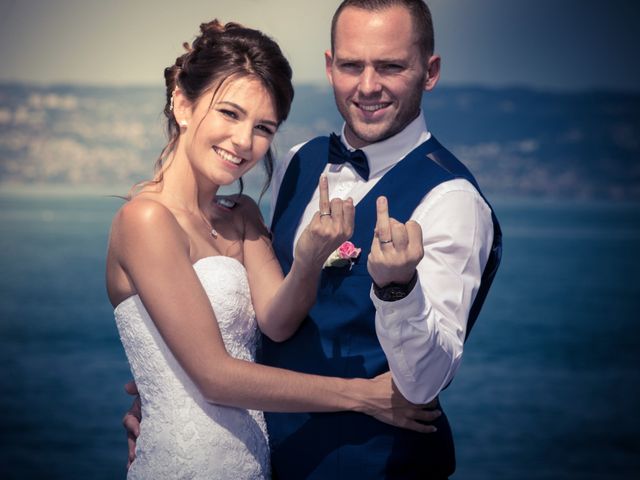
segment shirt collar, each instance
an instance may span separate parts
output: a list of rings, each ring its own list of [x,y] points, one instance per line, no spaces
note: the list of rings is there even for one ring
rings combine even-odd
[[[401,131],[395,135],[382,141],[371,144],[362,148],[366,155],[369,163],[371,178],[395,164],[417,147],[429,139],[431,135],[427,128],[424,116],[421,111],[418,116]],[[356,150],[347,142],[344,131],[345,125],[344,123],[341,132],[341,140],[346,147],[350,150]]]

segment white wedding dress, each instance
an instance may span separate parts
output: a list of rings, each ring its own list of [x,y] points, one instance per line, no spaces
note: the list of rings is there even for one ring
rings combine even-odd
[[[139,297],[135,295],[123,301],[115,310],[116,323],[142,401],[142,422],[136,449],[136,458],[128,472],[128,479],[262,479],[270,477],[269,449],[265,421],[261,412],[215,405],[208,403],[171,353],[148,314]],[[235,358],[254,361],[258,332],[245,269],[241,263],[230,257],[214,256],[200,259],[193,266],[212,304],[227,351]]]

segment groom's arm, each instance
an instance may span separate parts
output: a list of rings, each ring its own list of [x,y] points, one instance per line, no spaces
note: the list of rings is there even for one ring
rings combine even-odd
[[[476,190],[466,180],[453,180],[442,184],[432,190],[415,210],[412,218],[422,227],[424,256],[415,267],[414,288],[409,288],[405,297],[394,301],[380,299],[381,291],[372,288],[371,297],[376,309],[376,330],[399,390],[406,398],[415,403],[429,402],[452,380],[461,361],[469,311],[476,295],[492,243],[493,229],[490,209]],[[391,294],[402,297],[402,288],[392,289]]]

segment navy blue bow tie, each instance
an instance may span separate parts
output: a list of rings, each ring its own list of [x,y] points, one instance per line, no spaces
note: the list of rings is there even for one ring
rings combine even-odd
[[[330,136],[329,153],[329,163],[334,164],[343,164],[346,162],[351,164],[355,170],[364,180],[368,180],[370,171],[366,155],[362,150],[349,151],[340,140],[340,137],[332,133]]]

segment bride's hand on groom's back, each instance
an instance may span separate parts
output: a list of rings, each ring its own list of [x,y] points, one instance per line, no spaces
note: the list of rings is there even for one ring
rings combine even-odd
[[[141,406],[140,399],[136,385],[134,381],[130,381],[125,386],[125,391],[130,395],[135,396],[135,397],[131,406],[124,416],[122,422],[127,434],[128,453],[127,470],[135,459],[136,440],[140,433],[141,411]]]
[[[364,412],[383,422],[391,425],[424,433],[433,433],[437,431],[436,426],[429,424],[441,416],[441,411],[437,409],[438,403],[436,398],[427,404],[417,405],[406,400],[397,388],[392,378],[391,372],[387,372],[367,381],[371,389],[367,407]]]

